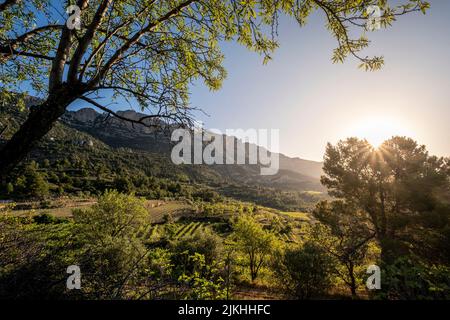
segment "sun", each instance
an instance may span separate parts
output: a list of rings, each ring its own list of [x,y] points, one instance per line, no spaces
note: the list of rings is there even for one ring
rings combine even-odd
[[[369,117],[356,122],[357,123],[354,127],[350,129],[349,136],[355,136],[362,139],[366,139],[373,147],[377,148],[385,141],[389,139],[394,136],[410,136],[410,132],[402,122],[397,119],[390,118],[386,117]]]

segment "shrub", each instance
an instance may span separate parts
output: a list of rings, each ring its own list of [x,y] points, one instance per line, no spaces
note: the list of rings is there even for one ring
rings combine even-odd
[[[299,299],[309,299],[324,296],[331,287],[331,258],[319,247],[311,242],[306,242],[303,246],[287,248],[282,254],[275,268],[277,276],[288,294]]]
[[[80,233],[84,234],[87,238],[96,240],[105,237],[133,237],[148,221],[148,213],[144,201],[131,195],[120,194],[116,191],[106,191],[99,199],[97,204],[89,209],[79,209],[73,211],[74,220],[80,229]]]
[[[202,254],[206,264],[210,264],[214,261],[220,258],[222,250],[222,242],[220,237],[210,231],[205,231],[203,232],[197,232],[193,235],[185,237],[172,243],[172,250],[174,254],[173,259],[173,263],[181,272],[186,270],[192,272],[194,267],[190,258],[189,257],[196,254]]]
[[[414,256],[410,257],[403,256],[398,258],[391,264],[381,268],[382,272],[381,276],[382,286],[381,291],[375,292],[375,298],[383,299],[408,300],[450,299],[450,268],[443,265],[438,266],[425,264]]]
[[[38,224],[52,224],[61,222],[61,220],[47,213],[43,213],[33,217],[33,221]]]

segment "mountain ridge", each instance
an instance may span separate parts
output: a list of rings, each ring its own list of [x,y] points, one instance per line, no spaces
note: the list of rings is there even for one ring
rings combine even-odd
[[[133,141],[127,141],[135,148],[141,148],[157,152],[168,152],[170,147],[170,140],[167,136],[159,134],[152,129],[140,124],[133,124],[117,118],[108,116],[104,113],[100,113],[91,108],[82,108],[75,111],[67,111],[65,115],[60,120],[70,126],[88,133],[93,134],[102,140],[108,135],[112,136],[119,140],[124,140],[126,138],[148,138],[152,145],[139,143],[134,144]],[[322,168],[322,162],[303,159],[299,157],[293,158],[278,152],[280,161],[280,170],[285,170],[290,171],[319,180],[323,173]],[[143,117],[146,115],[132,110],[117,111],[118,115],[135,120]],[[127,143],[124,141],[120,143],[109,141],[106,143],[115,147]],[[237,143],[248,144],[237,138]],[[163,142],[159,141],[154,137],[150,137],[149,134],[154,135]],[[255,146],[266,151],[265,147]],[[95,128],[103,130],[103,132],[98,132]],[[113,132],[109,132],[106,130],[112,130]]]

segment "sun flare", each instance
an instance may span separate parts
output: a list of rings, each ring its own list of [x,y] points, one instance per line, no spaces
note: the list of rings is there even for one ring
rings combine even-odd
[[[410,136],[411,132],[407,128],[402,122],[396,119],[380,117],[369,117],[371,118],[362,119],[352,128],[351,128],[349,132],[350,136],[355,136],[362,139],[366,139],[372,146],[377,148],[385,141],[389,139],[394,136]]]

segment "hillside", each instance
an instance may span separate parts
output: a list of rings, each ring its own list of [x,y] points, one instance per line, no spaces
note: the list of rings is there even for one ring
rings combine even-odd
[[[50,193],[97,193],[109,188],[122,189],[126,191],[134,190],[139,194],[152,198],[179,196],[189,197],[210,192],[215,192],[220,195],[253,202],[286,210],[303,210],[309,207],[308,203],[313,203],[317,201],[316,197],[311,195],[323,191],[318,178],[321,171],[321,163],[280,155],[280,170],[275,176],[261,176],[259,165],[174,165],[170,159],[171,144],[168,135],[154,132],[146,127],[137,125],[133,126],[127,122],[100,114],[94,110],[86,108],[74,112],[70,111],[59,121],[55,127],[33,151],[26,162],[34,161],[38,162],[38,171],[42,172],[50,184]],[[7,128],[2,138],[7,140],[26,117],[26,111],[20,111],[15,108],[4,106],[0,108],[0,123]],[[24,167],[12,173],[12,184],[17,183]],[[135,119],[141,115],[133,111],[125,111],[120,114]]]
[[[140,125],[135,125],[113,117],[109,117],[99,113],[90,108],[84,108],[77,111],[68,111],[61,121],[71,127],[83,132],[89,133],[94,137],[115,148],[120,147],[142,150],[149,152],[162,152],[169,154],[171,149],[170,136],[156,133],[147,127]],[[322,174],[322,163],[298,158],[291,158],[279,153],[280,165],[280,173],[274,177],[261,177],[258,172],[259,167],[253,166],[240,166],[241,170],[236,168],[239,166],[230,166],[231,170],[227,170],[218,166],[211,166],[223,175],[229,176],[233,179],[239,179],[243,177],[257,183],[268,184],[274,184],[280,187],[307,190],[311,189],[316,190],[321,189],[318,180]],[[119,115],[136,120],[146,115],[130,110],[117,112]],[[236,148],[244,143],[237,139]]]

